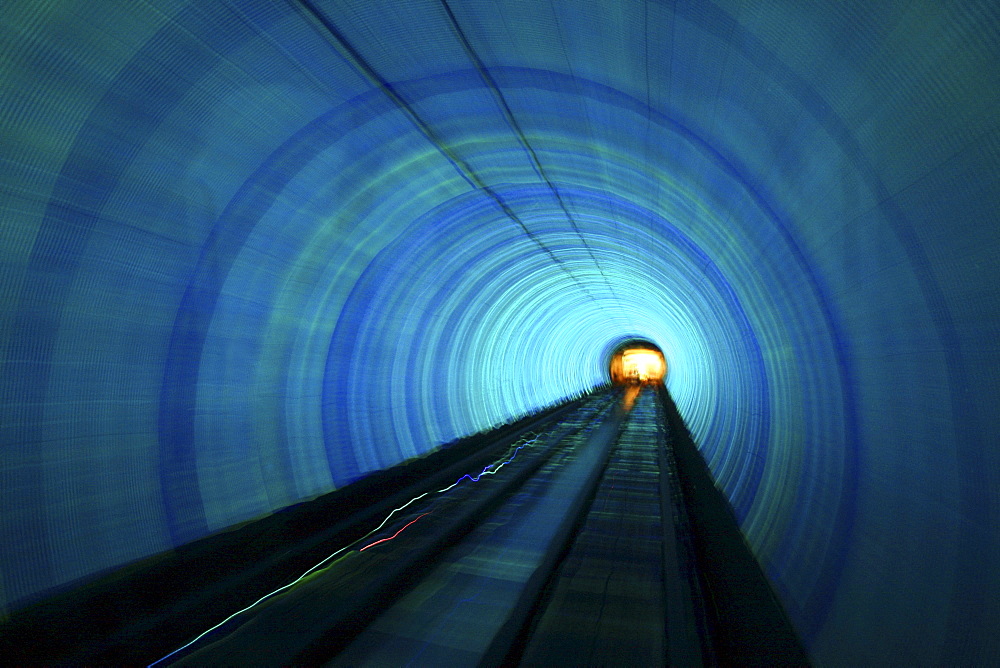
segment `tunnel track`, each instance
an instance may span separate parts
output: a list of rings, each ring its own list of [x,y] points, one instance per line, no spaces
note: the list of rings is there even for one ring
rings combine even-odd
[[[592,399],[524,444],[496,475],[472,477],[440,494],[429,494],[410,504],[393,521],[296,585],[167,660],[187,664],[403,665],[549,663],[560,658],[578,663],[606,662],[620,647],[631,647],[637,661],[700,663],[702,654],[688,571],[680,567],[676,520],[669,497],[671,482],[664,468],[664,421],[654,392],[643,392],[631,413],[623,408],[616,393]],[[596,579],[605,583],[601,593],[590,591]],[[582,631],[589,642],[575,641]]]

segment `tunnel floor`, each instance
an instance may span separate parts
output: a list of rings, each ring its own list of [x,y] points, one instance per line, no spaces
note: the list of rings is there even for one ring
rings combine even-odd
[[[4,663],[88,663],[311,665],[611,665],[710,665],[747,661],[800,665],[809,661],[693,443],[667,391],[661,386],[612,387],[507,427],[499,433],[461,442],[423,459],[366,478],[334,495],[177,551],[32,606],[6,624]]]

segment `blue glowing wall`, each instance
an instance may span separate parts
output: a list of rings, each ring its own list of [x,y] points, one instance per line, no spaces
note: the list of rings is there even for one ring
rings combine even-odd
[[[624,336],[644,337],[663,348],[670,365],[669,387],[813,656],[821,663],[986,661],[999,659],[1000,597],[998,394],[1000,91],[997,4],[990,2],[687,3],[458,1],[226,2],[6,2],[0,12],[0,400],[0,598],[10,610],[60,585],[309,498],[454,438],[505,421],[603,382],[605,355]]]

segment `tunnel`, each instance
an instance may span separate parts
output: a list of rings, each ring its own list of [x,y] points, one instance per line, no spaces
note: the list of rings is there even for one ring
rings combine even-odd
[[[613,385],[639,384],[662,384],[668,372],[669,367],[662,350],[652,342],[639,339],[627,339],[614,347],[608,363],[608,378]]]
[[[812,661],[819,665],[928,664],[978,665],[1000,662],[1000,383],[1000,215],[1000,10],[995,2],[837,2],[413,0],[147,1],[6,2],[0,17],[0,269],[2,353],[0,435],[0,616],[4,619],[63,591],[357,483],[463,437],[488,432],[586,395],[609,382],[609,354],[626,339],[647,341],[668,357],[664,385]]]

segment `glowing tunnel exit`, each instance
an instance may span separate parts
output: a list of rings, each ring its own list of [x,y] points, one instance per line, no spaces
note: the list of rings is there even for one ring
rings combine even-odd
[[[609,369],[612,382],[616,384],[659,384],[663,383],[667,370],[666,361],[661,351],[653,345],[645,343],[639,344],[633,343],[621,347],[612,356]]]
[[[622,355],[622,364],[624,376],[630,380],[641,382],[662,382],[665,370],[665,364],[662,354],[652,351],[639,349],[624,351]]]

